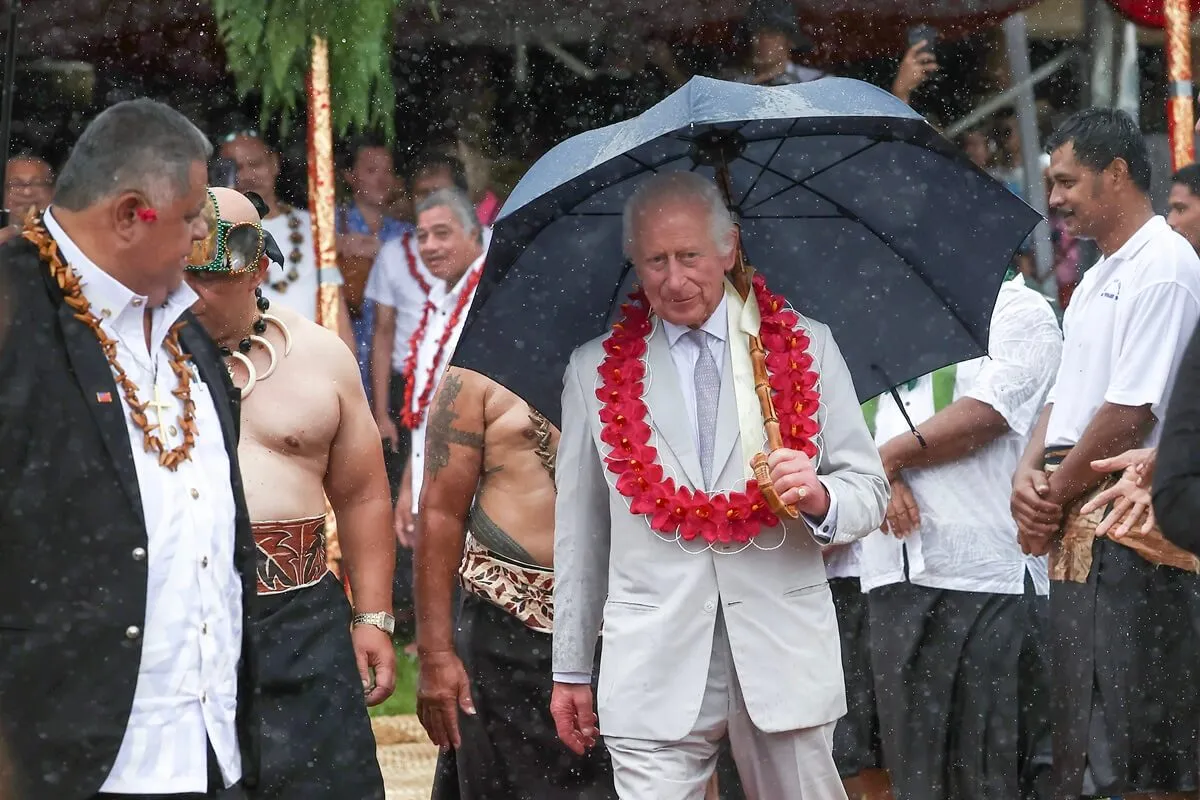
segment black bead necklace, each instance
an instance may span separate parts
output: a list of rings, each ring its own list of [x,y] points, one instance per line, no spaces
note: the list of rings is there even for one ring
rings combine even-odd
[[[266,332],[267,323],[261,315],[267,312],[270,306],[270,301],[262,295],[262,288],[256,288],[255,292],[256,298],[256,305],[260,315],[257,320],[253,323],[252,328],[255,335],[261,336]],[[248,354],[252,348],[253,342],[248,335],[239,341],[237,347],[242,354]],[[223,345],[218,348],[220,353],[225,358],[232,357],[232,351],[229,347]]]

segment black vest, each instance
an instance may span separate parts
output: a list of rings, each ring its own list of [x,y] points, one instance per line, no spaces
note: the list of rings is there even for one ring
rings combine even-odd
[[[126,635],[132,625],[144,630],[149,559],[134,551],[147,547],[147,535],[129,437],[117,386],[94,333],[74,317],[32,245],[19,238],[0,248],[0,750],[16,770],[17,798],[79,800],[97,793],[115,761],[130,713],[141,656],[142,639]],[[255,551],[237,463],[238,397],[212,341],[189,313],[180,340],[214,397],[231,466],[230,479],[236,504],[235,565],[243,579],[244,633],[240,666],[238,723],[247,787],[256,783],[258,760],[258,715],[253,711],[254,655]]]

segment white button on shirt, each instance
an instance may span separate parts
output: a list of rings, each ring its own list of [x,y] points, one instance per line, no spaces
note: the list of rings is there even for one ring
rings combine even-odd
[[[205,793],[208,782],[206,738],[211,743],[227,785],[241,779],[242,770],[236,730],[237,671],[242,639],[241,579],[233,566],[235,504],[229,478],[230,464],[214,399],[198,376],[191,384],[197,435],[192,455],[173,472],[159,466],[157,454],[145,452],[143,433],[132,421],[122,392],[115,392],[124,409],[147,531],[147,546],[132,550],[133,561],[147,560],[148,575],[145,619],[130,620],[123,635],[141,645],[141,660],[131,712],[117,758],[100,792],[118,794]],[[197,298],[186,285],[174,292],[163,306],[153,310],[149,349],[143,332],[146,298],[136,295],[89,260],[58,225],[50,211],[44,216],[47,228],[81,282],[83,294],[100,314],[102,330],[117,341],[117,360],[136,387],[140,402],[153,398],[155,384],[170,409],[163,414],[172,421],[183,415],[182,404],[171,392],[179,385],[162,344],[172,327]],[[203,553],[211,555],[220,568],[203,571],[197,568]],[[181,437],[159,430],[167,449],[179,446]],[[204,495],[205,502],[194,502],[192,492]],[[155,408],[148,408],[146,414],[154,424]],[[206,623],[210,635],[201,635]]]
[[[422,340],[418,345],[414,376],[413,405],[417,403],[428,387],[432,386],[429,403],[412,437],[411,469],[413,514],[417,514],[424,474],[425,440],[434,394],[449,364],[463,329],[474,292],[464,300],[465,306],[444,346],[439,350],[439,345],[453,314],[473,273],[482,267],[485,256],[481,256],[468,269],[453,288],[448,288],[444,281],[435,281],[427,301],[433,306]]]
[[[1076,445],[1103,402],[1133,407],[1150,405],[1157,421],[1143,446],[1156,446],[1175,375],[1184,350],[1200,316],[1200,258],[1183,237],[1171,230],[1162,217],[1155,216],[1138,230],[1117,252],[1088,269],[1073,296],[1064,318],[1065,345],[1057,379],[1048,402],[1054,403],[1045,438],[1048,447]]]

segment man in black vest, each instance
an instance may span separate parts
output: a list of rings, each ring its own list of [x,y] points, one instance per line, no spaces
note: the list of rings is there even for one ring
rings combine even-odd
[[[255,589],[254,549],[238,471],[236,395],[215,346],[187,311],[197,297],[182,281],[193,242],[205,237],[206,163],[212,149],[200,131],[174,110],[147,99],[116,104],[97,117],[81,137],[61,174],[52,207],[0,251],[0,308],[6,309],[8,331],[0,339],[0,714],[0,737],[9,753],[18,798],[68,800],[103,798],[238,798],[257,781],[256,722],[249,703],[254,686],[250,615]]]

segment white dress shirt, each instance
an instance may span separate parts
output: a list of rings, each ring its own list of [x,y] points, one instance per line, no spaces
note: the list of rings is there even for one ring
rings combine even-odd
[[[393,340],[392,371],[402,375],[409,350],[410,341],[419,324],[427,294],[421,285],[421,279],[431,290],[442,282],[431,274],[420,258],[417,249],[417,238],[414,234],[393,239],[382,246],[373,265],[365,290],[365,297],[378,305],[389,307],[395,310],[395,328]],[[493,230],[485,225],[482,229],[483,252],[486,256]],[[414,276],[408,263],[411,254],[412,265],[420,279]]]
[[[261,284],[263,295],[274,305],[282,305],[293,310],[310,321],[316,321],[318,288],[321,281],[341,286],[344,282],[339,269],[330,266],[319,273],[315,266],[315,253],[312,235],[311,217],[308,211],[295,208],[291,213],[300,223],[296,231],[303,239],[297,244],[292,244],[291,237],[293,232],[289,225],[289,214],[282,214],[262,220],[263,228],[272,234],[284,257],[283,266],[272,262],[268,269],[267,279]],[[271,285],[281,281],[289,284],[285,291],[277,291]],[[287,275],[294,267],[299,275],[295,281],[288,282]],[[302,255],[299,263],[293,263],[291,255],[295,249]]]
[[[1044,439],[1048,447],[1076,445],[1103,402],[1132,407],[1150,405],[1157,421],[1142,446],[1156,446],[1180,359],[1200,316],[1200,258],[1183,237],[1171,230],[1162,217],[1154,216],[1117,251],[1088,270],[1073,295],[1064,319],[1065,344],[1055,386],[1048,401],[1054,404]]]
[[[402,375],[409,352],[410,340],[418,325],[427,295],[420,282],[431,288],[441,282],[430,273],[417,254],[415,235],[404,235],[382,245],[370,272],[364,296],[378,305],[395,310],[395,324],[392,355],[392,372]],[[411,256],[413,271],[408,268]]]
[[[100,792],[118,794],[204,793],[208,787],[207,740],[211,742],[227,785],[236,782],[243,775],[236,729],[238,667],[242,638],[242,582],[234,567],[235,503],[230,482],[230,464],[214,399],[191,365],[196,437],[192,455],[173,472],[159,465],[157,453],[146,453],[143,432],[130,420],[130,410],[119,387],[108,402],[120,402],[124,408],[148,537],[148,547],[133,550],[132,559],[149,559],[145,624],[127,628],[125,636],[141,642],[141,659],[131,713],[117,758]],[[170,406],[158,435],[168,449],[181,444],[182,403],[171,393],[179,386],[163,344],[170,328],[198,298],[186,284],[173,292],[163,306],[153,310],[149,349],[143,328],[148,299],[129,290],[84,255],[47,211],[44,220],[64,259],[80,278],[82,290],[106,334],[117,341],[117,360],[136,387],[139,402],[153,401],[155,392]],[[145,411],[152,425],[158,417],[155,407]]]
[[[1022,554],[1010,508],[1012,477],[1043,406],[1058,367],[1063,343],[1055,316],[1046,300],[1017,278],[1002,285],[993,314],[988,344],[989,356],[958,364],[953,398],[970,397],[991,407],[1004,418],[1010,429],[991,443],[954,462],[902,472],[920,509],[921,525],[902,540],[878,530],[860,542],[862,591],[904,581],[904,558],[907,553],[910,582],[932,588],[1002,594],[1023,594],[1027,570],[1039,595],[1049,593],[1046,559]],[[918,425],[935,414],[933,379],[924,375],[911,390],[901,387],[897,391],[914,423]],[[912,435],[894,400],[886,394],[880,398],[876,420],[876,442],[881,445],[897,435]]]
[[[439,383],[449,364],[465,324],[474,292],[464,300],[465,305],[446,344],[439,353],[438,346],[450,322],[451,317],[473,274],[482,268],[485,256],[481,255],[467,270],[453,288],[447,287],[444,281],[435,281],[427,301],[432,307],[427,326],[418,347],[414,374],[413,403],[416,404],[428,386],[432,385],[429,404],[412,436],[412,465],[411,470],[413,515],[417,514],[424,474],[425,441],[429,418],[433,408],[433,397]]]

